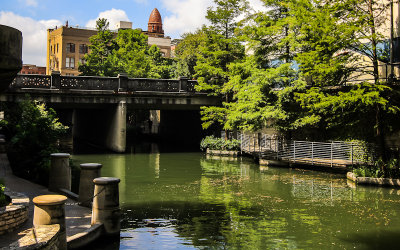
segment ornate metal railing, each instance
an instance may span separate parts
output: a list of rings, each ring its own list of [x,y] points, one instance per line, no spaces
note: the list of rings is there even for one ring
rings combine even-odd
[[[61,76],[60,74],[44,75],[23,75],[19,74],[14,80],[9,87],[10,90],[25,88],[48,89],[60,89],[83,90],[96,90],[113,91],[116,93],[123,92],[121,93],[142,92],[171,92],[175,93],[180,92],[195,92],[195,86],[198,82],[182,77],[179,80],[163,79],[129,78],[125,75],[120,75],[116,77],[80,76]]]
[[[50,88],[51,86],[51,76],[47,75],[17,75],[17,76],[10,85],[9,88]]]

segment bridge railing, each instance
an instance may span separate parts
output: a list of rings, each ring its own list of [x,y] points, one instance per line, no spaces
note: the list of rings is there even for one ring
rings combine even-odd
[[[195,92],[196,81],[183,77],[177,80],[163,79],[130,78],[124,74],[118,75],[118,77],[81,76],[62,76],[57,72],[50,75],[36,75],[32,74],[26,75],[19,74],[14,80],[8,88],[12,90],[24,88],[51,89],[91,90],[95,90],[114,91],[115,93],[150,92]]]
[[[9,88],[50,88],[51,86],[51,76],[49,75],[35,75],[31,74],[33,75],[17,75],[17,76],[10,85]]]

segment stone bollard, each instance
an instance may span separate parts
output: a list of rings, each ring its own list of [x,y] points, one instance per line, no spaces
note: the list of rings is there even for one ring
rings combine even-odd
[[[67,249],[67,238],[66,234],[65,213],[65,209],[64,205],[67,197],[60,195],[41,195],[43,196],[38,196],[33,199],[34,207],[34,214],[33,223],[34,227],[41,225],[47,225],[58,224],[60,225],[59,240],[59,249]]]
[[[5,139],[0,137],[0,153],[6,153],[5,143],[6,143]]]
[[[85,163],[80,165],[81,170],[80,175],[79,194],[79,198],[78,200],[83,206],[90,207],[92,202],[92,197],[94,193],[94,185],[93,180],[96,178],[100,177],[101,167],[102,169],[102,164],[96,163]]]
[[[112,236],[119,236],[120,230],[120,219],[119,196],[119,192],[118,185],[121,179],[110,177],[101,177],[93,180],[95,186],[93,203],[92,210],[92,225],[96,223],[102,223],[104,226],[106,234]]]
[[[53,153],[55,154],[51,154],[51,163],[49,177],[49,190],[52,191],[57,191],[61,189],[65,189],[69,191],[71,190],[71,169],[69,165],[69,160],[70,154],[66,153]]]

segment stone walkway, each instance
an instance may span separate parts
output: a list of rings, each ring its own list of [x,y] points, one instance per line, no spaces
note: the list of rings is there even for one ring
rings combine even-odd
[[[24,236],[23,231],[32,227],[33,227],[33,216],[34,204],[32,203],[32,199],[37,196],[47,194],[55,194],[48,191],[46,187],[39,185],[13,175],[9,163],[6,153],[0,153],[0,178],[4,180],[6,187],[11,190],[17,192],[22,193],[30,198],[29,213],[29,219],[22,227],[11,233],[0,236],[0,247],[4,247]],[[76,201],[68,199],[65,207],[66,217],[66,225],[67,237],[69,237],[87,230],[91,225],[91,210],[92,209],[75,205]]]

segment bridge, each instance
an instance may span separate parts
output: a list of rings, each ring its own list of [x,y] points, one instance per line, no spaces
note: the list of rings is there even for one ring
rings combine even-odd
[[[0,93],[0,102],[19,102],[25,99],[27,94],[33,99],[42,102],[55,109],[60,116],[61,121],[72,127],[73,138],[88,140],[106,147],[116,152],[124,152],[126,145],[126,133],[127,109],[161,110],[159,119],[161,131],[175,131],[175,136],[187,134],[200,137],[200,117],[199,112],[201,106],[208,106],[221,105],[218,97],[210,97],[206,93],[196,92],[195,87],[197,81],[182,77],[178,80],[160,79],[129,78],[127,75],[121,74],[115,77],[81,76],[62,76],[57,72],[53,72],[52,75],[17,75],[6,91]]]

